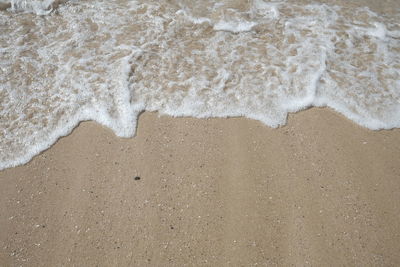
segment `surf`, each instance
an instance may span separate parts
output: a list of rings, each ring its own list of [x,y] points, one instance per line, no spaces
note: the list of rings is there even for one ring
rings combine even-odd
[[[25,163],[35,155],[48,148],[60,137],[68,134],[80,121],[93,120],[113,130],[117,136],[131,137],[135,134],[137,118],[142,111],[153,111],[172,116],[189,116],[201,118],[242,116],[260,121],[271,127],[285,126],[287,114],[315,106],[332,108],[358,124],[373,130],[400,128],[400,37],[399,14],[392,16],[379,15],[366,8],[349,9],[345,7],[318,3],[308,4],[261,1],[204,1],[201,5],[187,1],[5,1],[9,6],[0,12],[0,149],[0,170]]]

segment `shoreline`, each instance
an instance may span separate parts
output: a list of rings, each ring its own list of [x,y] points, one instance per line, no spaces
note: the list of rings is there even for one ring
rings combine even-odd
[[[48,147],[44,149],[37,153],[32,156],[22,157],[25,158],[31,158],[28,160],[19,160],[25,163],[13,164],[9,165],[0,170],[0,172],[7,169],[14,168],[28,164],[36,157],[48,150],[52,148],[59,140],[65,138],[69,136],[82,124],[93,124],[97,126],[105,129],[112,132],[116,138],[127,139],[131,139],[137,137],[138,125],[139,121],[142,114],[152,114],[158,117],[167,117],[177,119],[195,119],[206,120],[215,119],[219,120],[230,119],[241,119],[253,121],[260,123],[265,127],[272,129],[280,129],[288,126],[289,121],[291,117],[296,116],[297,113],[306,112],[309,110],[327,110],[336,114],[346,120],[368,131],[378,132],[387,131],[393,131],[400,130],[400,128],[385,128],[371,129],[363,125],[356,122],[357,118],[351,119],[349,118],[341,112],[331,107],[325,106],[321,107],[317,106],[312,106],[293,112],[289,112],[285,124],[277,127],[272,127],[256,119],[249,118],[245,116],[218,117],[198,118],[190,116],[173,116],[166,114],[161,114],[156,111],[143,111],[139,112],[138,119],[134,122],[135,128],[133,136],[129,137],[125,137],[117,136],[113,130],[107,126],[93,120],[83,120],[78,122],[75,126],[65,128],[68,130],[62,130],[67,134],[62,134],[54,141],[49,142],[47,141],[42,143],[51,143]],[[43,144],[40,144],[39,147],[43,147]]]
[[[61,138],[51,147],[25,165],[0,171],[0,226],[0,265],[169,265],[219,265],[223,264],[242,265],[258,264],[279,265],[400,265],[400,239],[398,235],[400,207],[400,179],[400,129],[372,131],[355,124],[341,115],[326,108],[312,108],[289,116],[287,124],[275,130],[256,121],[242,118],[216,119],[174,118],[146,112],[139,117],[136,137],[125,139],[116,137],[112,131],[93,122],[83,122],[69,135]]]

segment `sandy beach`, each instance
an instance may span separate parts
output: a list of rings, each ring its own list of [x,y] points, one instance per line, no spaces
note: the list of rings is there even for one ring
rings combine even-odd
[[[91,122],[82,123],[69,135],[25,165],[0,171],[0,266],[7,266],[284,266],[400,266],[400,130],[373,131],[360,127],[331,110],[314,108],[290,116],[287,126],[277,129],[269,128],[256,121],[240,118],[216,119],[173,118],[145,112],[139,118],[137,136],[131,139],[119,139],[109,130]]]
[[[92,121],[82,122],[70,135],[60,138],[56,143],[24,165],[0,171],[0,266],[337,266],[400,266],[400,129],[374,131],[362,127],[331,109],[315,107],[290,115],[286,125],[277,129],[271,128],[258,121],[244,118],[175,118],[146,111],[139,116],[135,138],[118,138],[113,131]],[[38,144],[32,136],[48,126],[75,115],[86,119],[99,110],[111,110],[106,120],[112,124],[122,115],[129,114],[128,109],[118,110],[123,102],[112,88],[122,88],[117,65],[110,65],[123,55],[125,48],[109,58],[110,50],[104,45],[119,38],[129,44],[143,37],[150,43],[161,35],[156,30],[167,22],[178,26],[165,41],[149,46],[152,53],[162,55],[142,64],[140,57],[130,59],[124,80],[134,84],[132,95],[127,94],[127,103],[131,104],[133,97],[143,95],[142,110],[161,110],[175,116],[183,113],[174,113],[184,97],[172,105],[162,101],[168,94],[150,94],[149,88],[170,83],[173,75],[195,77],[200,72],[195,68],[211,61],[218,71],[224,68],[216,61],[229,58],[219,54],[189,68],[183,59],[193,53],[181,54],[179,39],[192,44],[191,34],[202,25],[199,21],[183,20],[186,11],[175,12],[172,3],[184,4],[200,14],[205,5],[192,0],[164,1],[168,8],[158,7],[157,1],[150,1],[158,19],[169,14],[171,20],[154,23],[156,17],[146,16],[146,9],[124,14],[126,0],[113,17],[106,1],[92,1],[99,7],[90,10],[91,1],[76,1],[76,12],[54,10],[54,18],[46,17],[52,10],[30,11],[20,18],[12,13],[3,21],[2,58],[7,73],[0,68],[3,88],[11,88],[7,95],[1,91],[0,100],[5,106],[0,135],[4,145],[0,149],[3,156],[8,145],[17,143],[16,154],[26,148],[23,144]],[[363,98],[368,101],[359,106],[347,105],[345,111],[360,110],[374,118],[397,118],[398,97],[398,67],[397,54],[384,51],[398,51],[398,34],[393,25],[385,29],[382,25],[399,14],[400,0],[335,0],[322,2],[346,7],[339,14],[357,11],[361,20],[369,21],[365,6],[380,15],[370,21],[382,21],[371,28],[357,24],[354,31],[346,23],[338,36],[325,33],[329,40],[336,38],[344,56],[331,61],[321,60],[334,73],[350,92],[330,98],[339,101],[348,100],[358,92],[346,86],[360,83],[359,89],[364,86],[358,76],[351,77],[348,70],[366,68],[364,78],[385,70],[383,97],[375,101],[380,83],[366,83],[371,91],[354,98],[354,103]],[[222,97],[188,105],[188,111],[205,103],[203,117],[225,114],[227,104],[214,113],[207,109],[217,107],[221,99],[236,108],[222,92]],[[321,7],[314,17],[297,5],[302,18],[316,26],[334,10]],[[223,51],[231,49],[233,56],[244,50],[229,45],[240,30],[227,36],[226,48],[216,46],[219,42],[206,42],[204,47]],[[247,11],[250,1],[225,0],[225,7]],[[86,87],[92,89],[69,97],[67,92],[87,76]],[[35,49],[45,55],[53,53],[59,68],[45,68],[54,59],[37,57]],[[123,20],[117,24],[119,18],[143,18],[125,29]],[[218,30],[218,23],[213,23],[198,35],[208,39],[208,31]],[[251,104],[265,101],[239,94],[237,98]],[[206,21],[219,22],[225,12],[210,14]],[[353,55],[347,47],[369,39],[368,46],[356,46]],[[44,94],[30,100],[26,88]],[[64,30],[75,23],[77,28],[58,36],[59,30]],[[10,0],[0,4],[0,13],[11,6]],[[11,45],[19,44],[18,34],[26,37],[20,48]],[[87,65],[78,65],[85,56],[93,60]],[[347,59],[359,59],[359,63],[348,60],[349,69],[341,69]],[[304,41],[316,41],[303,32],[308,39],[297,40],[300,48]],[[171,23],[177,13],[185,23]],[[164,60],[165,69],[175,72],[162,74],[160,64]],[[315,74],[318,64],[313,63],[308,73]],[[277,48],[269,50],[285,54],[278,41]],[[26,57],[28,64],[19,66],[18,59]],[[68,116],[62,117],[69,107],[77,107]],[[141,27],[154,33],[145,38]],[[310,0],[287,2],[295,4],[316,2]],[[354,40],[345,44],[338,42],[351,36]],[[250,54],[257,60],[268,53]],[[90,107],[83,116],[77,112],[86,106]],[[76,66],[76,72],[68,72],[65,66]],[[309,77],[301,72],[294,81]],[[55,1],[53,7],[62,6],[65,1]],[[140,66],[150,74],[142,77]],[[305,60],[292,63],[297,69]],[[105,65],[93,72],[93,66],[100,66],[99,62]],[[50,130],[39,137],[52,136]],[[87,45],[77,51],[78,43]],[[364,27],[364,35],[355,34]],[[248,18],[239,12],[237,18]],[[71,43],[71,51],[63,50]],[[164,59],[175,52],[170,61]],[[37,77],[42,83],[32,83]],[[150,83],[139,87],[141,81]],[[372,103],[378,105],[365,110]],[[257,80],[250,75],[248,81]],[[54,73],[64,74],[57,78]],[[304,48],[299,55],[309,50]],[[13,92],[14,87],[22,92]]]

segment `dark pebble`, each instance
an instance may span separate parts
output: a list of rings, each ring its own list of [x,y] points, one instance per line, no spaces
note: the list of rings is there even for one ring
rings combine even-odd
[[[139,180],[142,179],[138,176],[137,176],[133,179],[135,180]]]

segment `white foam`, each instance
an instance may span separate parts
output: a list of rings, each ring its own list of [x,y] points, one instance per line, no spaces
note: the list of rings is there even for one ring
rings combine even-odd
[[[227,31],[235,33],[246,32],[251,31],[251,29],[258,24],[254,22],[242,21],[225,21],[221,20],[214,25],[214,30],[219,31]]]
[[[131,137],[135,133],[137,117],[142,110],[155,111],[172,116],[217,117],[243,116],[261,121],[273,128],[285,124],[288,112],[294,112],[313,106],[329,106],[359,124],[372,129],[387,129],[400,127],[400,29],[398,16],[394,18],[381,17],[367,9],[350,9],[319,4],[307,5],[279,2],[252,1],[247,7],[226,7],[225,2],[209,0],[202,2],[204,9],[199,12],[189,5],[184,6],[181,1],[156,3],[136,1],[75,1],[59,6],[57,17],[51,11],[59,1],[27,1],[13,1],[12,11],[23,11],[19,13],[0,12],[0,149],[0,169],[22,164],[53,144],[59,137],[68,134],[80,121],[94,120],[108,127],[121,137]],[[45,19],[25,13],[50,14]]]
[[[192,15],[188,14],[187,13],[187,12],[183,10],[179,10],[175,13],[178,15],[182,15],[191,22],[195,24],[210,23],[211,25],[212,21],[208,18],[202,17],[196,17]]]
[[[2,0],[1,3],[7,3],[11,5],[11,9],[12,11],[21,12],[25,12],[34,13],[38,15],[45,15],[49,14],[52,10],[52,6],[55,1],[56,3],[56,0]]]
[[[387,32],[385,25],[384,25],[381,23],[379,23],[375,22],[374,24],[375,28],[369,29],[367,29],[367,34],[374,37],[378,38],[382,40],[384,40],[386,36]]]
[[[261,15],[268,18],[274,19],[278,19],[279,17],[280,12],[279,11],[279,7],[280,3],[274,2],[265,2],[262,0],[254,0],[253,3],[251,11],[252,13],[257,15]]]

